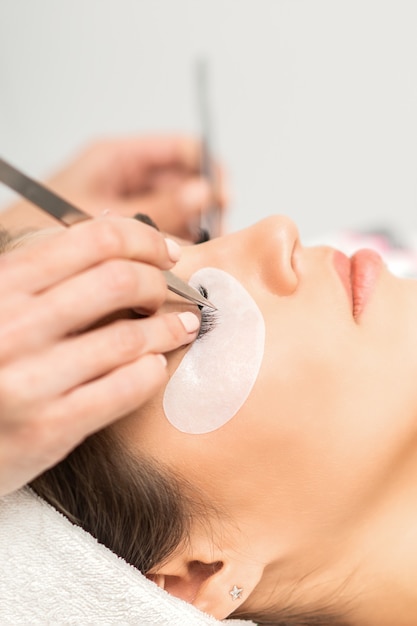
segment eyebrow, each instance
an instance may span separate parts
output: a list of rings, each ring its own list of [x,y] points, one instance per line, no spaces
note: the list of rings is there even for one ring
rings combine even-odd
[[[23,230],[13,233],[5,228],[0,224],[0,255],[10,251],[19,246],[26,238],[26,237],[39,231],[37,229],[31,230]]]
[[[12,237],[10,232],[5,229],[4,227],[0,226],[0,254],[2,254],[9,250],[10,245],[14,242],[14,237]]]

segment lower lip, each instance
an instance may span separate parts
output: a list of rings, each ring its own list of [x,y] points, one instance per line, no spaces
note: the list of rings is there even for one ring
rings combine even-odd
[[[357,321],[363,313],[370,296],[373,291],[383,265],[382,257],[375,250],[363,249],[355,253],[350,259],[341,252],[336,251],[334,255],[334,265],[345,287],[349,297],[352,302],[352,310],[353,318]]]

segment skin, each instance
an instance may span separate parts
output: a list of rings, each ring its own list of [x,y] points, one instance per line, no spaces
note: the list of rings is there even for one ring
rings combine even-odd
[[[267,324],[264,361],[253,390],[241,410],[221,429],[202,435],[188,435],[173,428],[162,412],[163,389],[140,409],[113,426],[133,452],[140,451],[188,479],[220,513],[193,526],[190,542],[152,573],[155,582],[220,619],[242,606],[253,611],[268,605],[330,606],[349,615],[353,623],[368,626],[409,626],[417,614],[417,501],[416,495],[417,473],[417,384],[417,282],[396,278],[383,266],[362,314],[354,320],[351,302],[333,263],[334,251],[329,247],[303,248],[295,225],[285,217],[271,217],[242,232],[185,249],[174,271],[186,279],[200,267],[219,267],[236,277],[255,299]],[[187,347],[168,354],[168,371],[174,372]],[[234,584],[244,588],[241,598],[233,602],[229,593]]]

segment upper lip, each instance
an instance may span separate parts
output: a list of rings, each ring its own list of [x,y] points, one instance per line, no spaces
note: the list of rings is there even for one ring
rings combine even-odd
[[[383,264],[381,257],[376,251],[369,249],[360,249],[349,259],[346,255],[339,251],[335,251],[333,261],[337,271],[346,289],[352,305],[352,312],[353,318],[357,321],[366,306],[369,297],[375,285],[380,269]]]

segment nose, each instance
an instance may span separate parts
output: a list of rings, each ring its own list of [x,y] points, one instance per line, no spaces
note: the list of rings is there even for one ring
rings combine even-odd
[[[277,215],[262,220],[249,228],[216,240],[203,245],[210,246],[219,267],[230,271],[237,277],[247,280],[261,281],[268,290],[278,295],[283,296],[291,295],[296,289],[298,284],[298,278],[294,261],[295,254],[300,246],[299,234],[296,225],[288,217]]]
[[[297,289],[298,281],[294,260],[294,256],[300,246],[299,233],[295,223],[285,216],[273,216],[262,220],[249,228],[232,235],[234,239],[234,245],[227,246],[229,263],[235,261],[241,271],[245,272],[247,278],[253,277],[257,281],[262,281],[269,291],[282,296],[290,295]]]

